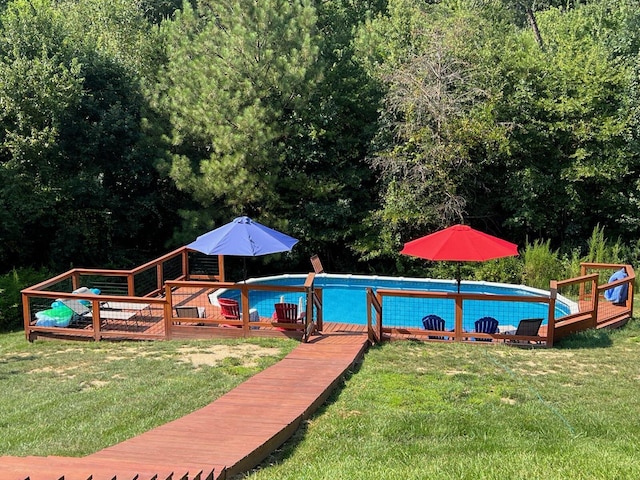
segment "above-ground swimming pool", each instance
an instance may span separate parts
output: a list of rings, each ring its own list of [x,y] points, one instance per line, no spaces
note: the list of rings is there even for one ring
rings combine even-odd
[[[457,292],[456,281],[355,275],[321,274],[315,277],[314,286],[323,289],[323,321],[367,325],[366,299],[366,288],[448,292]],[[383,301],[383,323],[384,327],[422,328],[422,318],[432,313],[445,319],[447,330],[454,327],[455,303],[451,298],[436,298],[385,297]],[[463,330],[471,331],[476,320],[488,316],[496,318],[502,329],[516,326],[522,318],[543,318],[543,325],[548,321],[548,304],[543,302],[511,302],[487,300],[464,300],[463,305]],[[280,302],[294,303],[305,309],[305,296],[298,292],[278,292],[277,286],[302,286],[307,276],[300,274],[249,279],[247,283],[274,286],[273,291],[250,290],[249,297],[250,307],[258,310],[260,317],[271,317],[274,311],[274,304]],[[468,293],[492,295],[537,296],[549,297],[549,292],[520,285],[464,281],[460,293]],[[558,318],[577,311],[577,305],[566,298],[557,297],[554,317]],[[239,297],[239,291],[229,290],[220,294],[225,297]]]

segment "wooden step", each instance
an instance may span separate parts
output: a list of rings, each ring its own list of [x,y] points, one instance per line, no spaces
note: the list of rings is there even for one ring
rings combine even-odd
[[[0,457],[0,480],[112,480],[214,480],[215,476],[213,468],[209,466],[162,465],[116,460],[93,459],[89,457],[78,458],[72,457],[39,457],[31,456],[29,457]]]

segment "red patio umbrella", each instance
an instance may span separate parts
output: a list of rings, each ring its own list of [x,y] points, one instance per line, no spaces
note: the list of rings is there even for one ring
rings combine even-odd
[[[517,245],[494,236],[476,230],[466,225],[458,224],[406,243],[403,250],[399,253],[435,261],[458,261],[458,273],[457,277],[458,287],[458,293],[460,290],[460,262],[477,261],[484,261],[499,258],[518,255],[518,249]]]

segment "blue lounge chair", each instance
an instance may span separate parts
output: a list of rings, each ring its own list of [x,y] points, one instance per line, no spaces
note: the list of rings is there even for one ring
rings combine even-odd
[[[475,322],[474,327],[474,331],[477,333],[495,334],[498,329],[498,320],[492,317],[483,317]],[[491,338],[475,338],[476,341],[491,341]]]
[[[422,320],[423,325],[425,330],[445,331],[445,321],[440,317],[436,315],[431,314],[424,317]],[[438,336],[428,336],[429,339],[445,339],[448,337]]]

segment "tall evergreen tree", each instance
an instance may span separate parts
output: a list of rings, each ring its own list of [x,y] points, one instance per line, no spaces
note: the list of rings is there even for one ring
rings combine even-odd
[[[170,134],[174,152],[169,173],[180,189],[191,194],[204,208],[215,207],[220,218],[228,218],[232,214],[258,215],[269,210],[276,200],[283,159],[290,131],[287,127],[295,117],[297,109],[309,99],[309,93],[318,77],[316,65],[318,50],[315,29],[316,16],[312,4],[306,0],[268,0],[259,2],[252,0],[233,0],[222,2],[202,0],[195,9],[186,4],[183,11],[166,27],[168,64],[158,90],[158,107],[169,113],[172,127]]]

